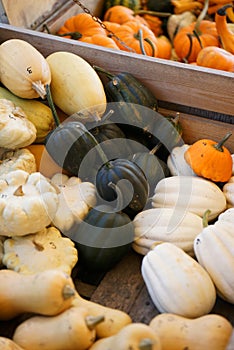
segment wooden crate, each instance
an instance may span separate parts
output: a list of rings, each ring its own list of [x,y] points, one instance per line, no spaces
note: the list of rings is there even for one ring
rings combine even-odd
[[[158,99],[161,113],[175,115],[179,110],[181,117],[181,122],[184,132],[184,142],[190,143],[201,138],[211,138],[218,139],[223,136],[226,132],[231,131],[233,135],[227,142],[227,146],[234,154],[234,110],[233,104],[234,82],[234,74],[191,66],[180,63],[147,57],[140,55],[113,50],[62,38],[41,32],[12,26],[5,24],[0,24],[0,43],[11,38],[18,38],[28,41],[38,49],[45,57],[55,51],[68,51],[79,55],[92,64],[104,67],[112,72],[116,73],[125,71],[131,73],[148,87],[149,87]],[[78,267],[74,269],[73,276],[78,292],[84,297],[98,303],[125,311],[132,317],[133,321],[147,323],[158,313],[149,296],[140,272],[142,257],[132,250],[119,264],[106,274],[99,274],[89,275]],[[213,311],[224,316],[234,325],[234,306],[218,298]],[[11,334],[14,327],[11,323],[0,323],[0,335]],[[229,350],[234,348],[234,342],[230,345]]]

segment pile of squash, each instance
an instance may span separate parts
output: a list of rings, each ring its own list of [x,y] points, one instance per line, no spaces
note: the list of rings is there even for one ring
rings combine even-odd
[[[105,1],[101,24],[87,12],[80,13],[67,19],[57,32],[57,35],[91,44],[99,45],[116,50],[122,50],[157,58],[168,59],[204,67],[227,71],[234,72],[234,29],[233,25],[234,19],[233,2],[229,0],[173,0],[160,2],[148,1],[143,2],[130,0],[122,1],[116,0],[112,1]]]
[[[1,350],[105,350],[116,349],[157,350],[202,349],[225,350],[234,328],[225,317],[211,313],[217,295],[232,304],[234,284],[233,275],[234,175],[233,156],[225,146],[225,141],[232,136],[229,132],[222,140],[199,140],[191,145],[184,144],[178,116],[169,117],[158,114],[157,99],[143,84],[127,73],[112,74],[101,67],[93,67],[81,57],[65,51],[55,52],[45,57],[27,41],[11,38],[0,45],[0,74],[2,86],[0,92],[1,129],[0,200],[1,213],[0,228],[0,320],[5,321],[23,316],[10,338],[0,337]],[[91,271],[105,271],[113,267],[131,248],[143,256],[141,272],[151,299],[160,313],[147,324],[133,322],[128,314],[120,310],[108,308],[84,299],[78,294],[72,277],[72,270],[78,262]],[[223,263],[218,266],[216,257],[221,254]],[[103,73],[108,82],[104,84],[100,77]],[[120,140],[116,147],[115,139]]]

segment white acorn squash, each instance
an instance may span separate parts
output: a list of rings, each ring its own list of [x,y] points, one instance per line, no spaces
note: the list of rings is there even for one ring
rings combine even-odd
[[[152,207],[176,207],[184,210],[185,211],[189,211],[203,217],[206,210],[210,210],[209,220],[215,219],[218,215],[226,209],[227,205],[225,196],[221,189],[216,184],[209,180],[207,180],[197,176],[172,176],[160,180],[156,186],[152,200]]]
[[[194,251],[197,259],[200,264],[209,274],[216,287],[219,296],[230,303],[234,304],[234,273],[233,275],[234,267],[234,224],[223,220],[217,220],[217,222],[204,228],[200,234],[196,238],[194,242]]]
[[[194,255],[193,248],[193,244],[195,237],[203,230],[202,218],[199,216],[190,212],[181,210],[176,208],[150,208],[152,209],[145,210],[136,215],[133,221],[134,227],[134,240],[132,246],[135,251],[144,255],[149,251],[155,242],[168,242],[173,243],[189,254]]]
[[[208,313],[212,310],[216,300],[216,291],[213,283],[209,275],[206,271],[197,261],[182,250],[182,249],[171,243],[166,242],[156,246],[144,256],[141,268],[143,278],[150,296],[155,306],[161,313],[165,312],[172,313],[186,317],[191,318],[199,317]]]
[[[196,176],[192,169],[185,160],[184,155],[185,151],[189,148],[190,145],[186,144],[183,145],[174,147],[171,152],[167,159],[167,165],[170,171],[171,175],[176,176],[180,175],[191,176]]]
[[[229,180],[223,187],[223,192],[226,198],[228,207],[234,207],[234,176],[232,176]]]

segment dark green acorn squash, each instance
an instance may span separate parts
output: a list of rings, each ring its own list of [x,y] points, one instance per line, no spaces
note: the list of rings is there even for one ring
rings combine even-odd
[[[105,200],[109,202],[113,201],[117,199],[117,192],[108,184],[112,183],[117,186],[121,192],[122,198],[122,206],[121,210],[132,218],[139,212],[143,210],[147,202],[149,191],[149,185],[146,177],[144,173],[138,165],[131,161],[127,159],[116,159],[108,162],[102,165],[102,166],[98,171],[96,177],[96,188],[99,195]]]
[[[149,185],[149,194],[150,196],[154,194],[154,191],[157,184],[160,180],[166,177],[170,176],[170,171],[166,163],[156,156],[154,153],[156,150],[156,148],[148,152],[140,152],[136,153],[131,157],[129,158],[131,161],[136,163],[143,171],[148,181]]]
[[[170,0],[147,0],[146,2],[146,6],[147,10],[152,11],[166,13],[173,13],[173,10],[174,8]]]
[[[134,229],[133,224],[128,215],[122,212],[117,212],[110,205],[98,205],[90,210],[90,211],[82,223],[74,227],[68,235],[74,242],[78,251],[79,263],[85,270],[94,271],[108,271],[117,263],[122,259],[125,254],[130,250],[134,235]]]
[[[45,145],[48,152],[55,162],[61,167],[73,175],[78,176],[80,167],[83,160],[85,159],[87,163],[92,164],[94,163],[96,158],[96,154],[95,150],[91,151],[96,145],[93,139],[88,132],[84,131],[82,123],[74,121],[69,121],[58,125],[56,129],[49,133],[45,141]]]

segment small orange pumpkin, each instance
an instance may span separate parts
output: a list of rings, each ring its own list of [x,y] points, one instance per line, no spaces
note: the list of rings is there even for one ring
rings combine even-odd
[[[157,45],[157,39],[153,32],[147,27],[139,22],[135,21],[129,21],[122,25],[115,31],[115,35],[125,44],[135,52],[135,53],[142,54],[154,57],[157,57],[158,52]],[[113,37],[113,38],[120,49],[126,51],[130,51],[125,46],[121,44],[121,42]]]
[[[195,22],[193,22],[187,26],[183,27],[175,36],[173,42],[175,52],[178,58],[183,61],[188,63],[195,62],[198,54],[202,48],[209,46],[219,46],[219,40],[215,22],[214,21],[206,20],[204,18],[207,12],[209,5],[209,0],[205,0],[203,9]]]
[[[172,45],[169,39],[164,35],[161,35],[157,37],[157,44],[158,52],[157,57],[160,58],[167,59],[171,59],[172,51]]]
[[[83,37],[91,36],[95,34],[99,34],[106,35],[106,33],[105,29],[101,27],[99,23],[95,22],[92,18],[92,16],[86,13],[80,13],[67,19],[62,27],[57,31],[57,35],[66,37],[78,40],[82,40]]]
[[[217,47],[213,46],[209,46],[202,49],[198,54],[196,62],[198,66],[199,66],[216,69],[225,71],[234,72],[234,55],[227,51],[222,48]]]
[[[227,182],[231,178],[232,174],[232,170],[233,162],[232,157],[230,151],[223,145],[231,135],[231,133],[227,133],[223,139],[218,143],[212,140],[208,139],[201,139],[192,144],[187,150],[184,155],[186,161],[197,175],[211,180],[215,182]]]
[[[133,10],[125,6],[120,5],[116,5],[111,7],[105,12],[103,17],[104,21],[115,22],[113,23],[123,24],[129,21],[137,20],[138,21],[147,26],[149,26],[146,20],[142,17],[136,14],[135,13]]]

